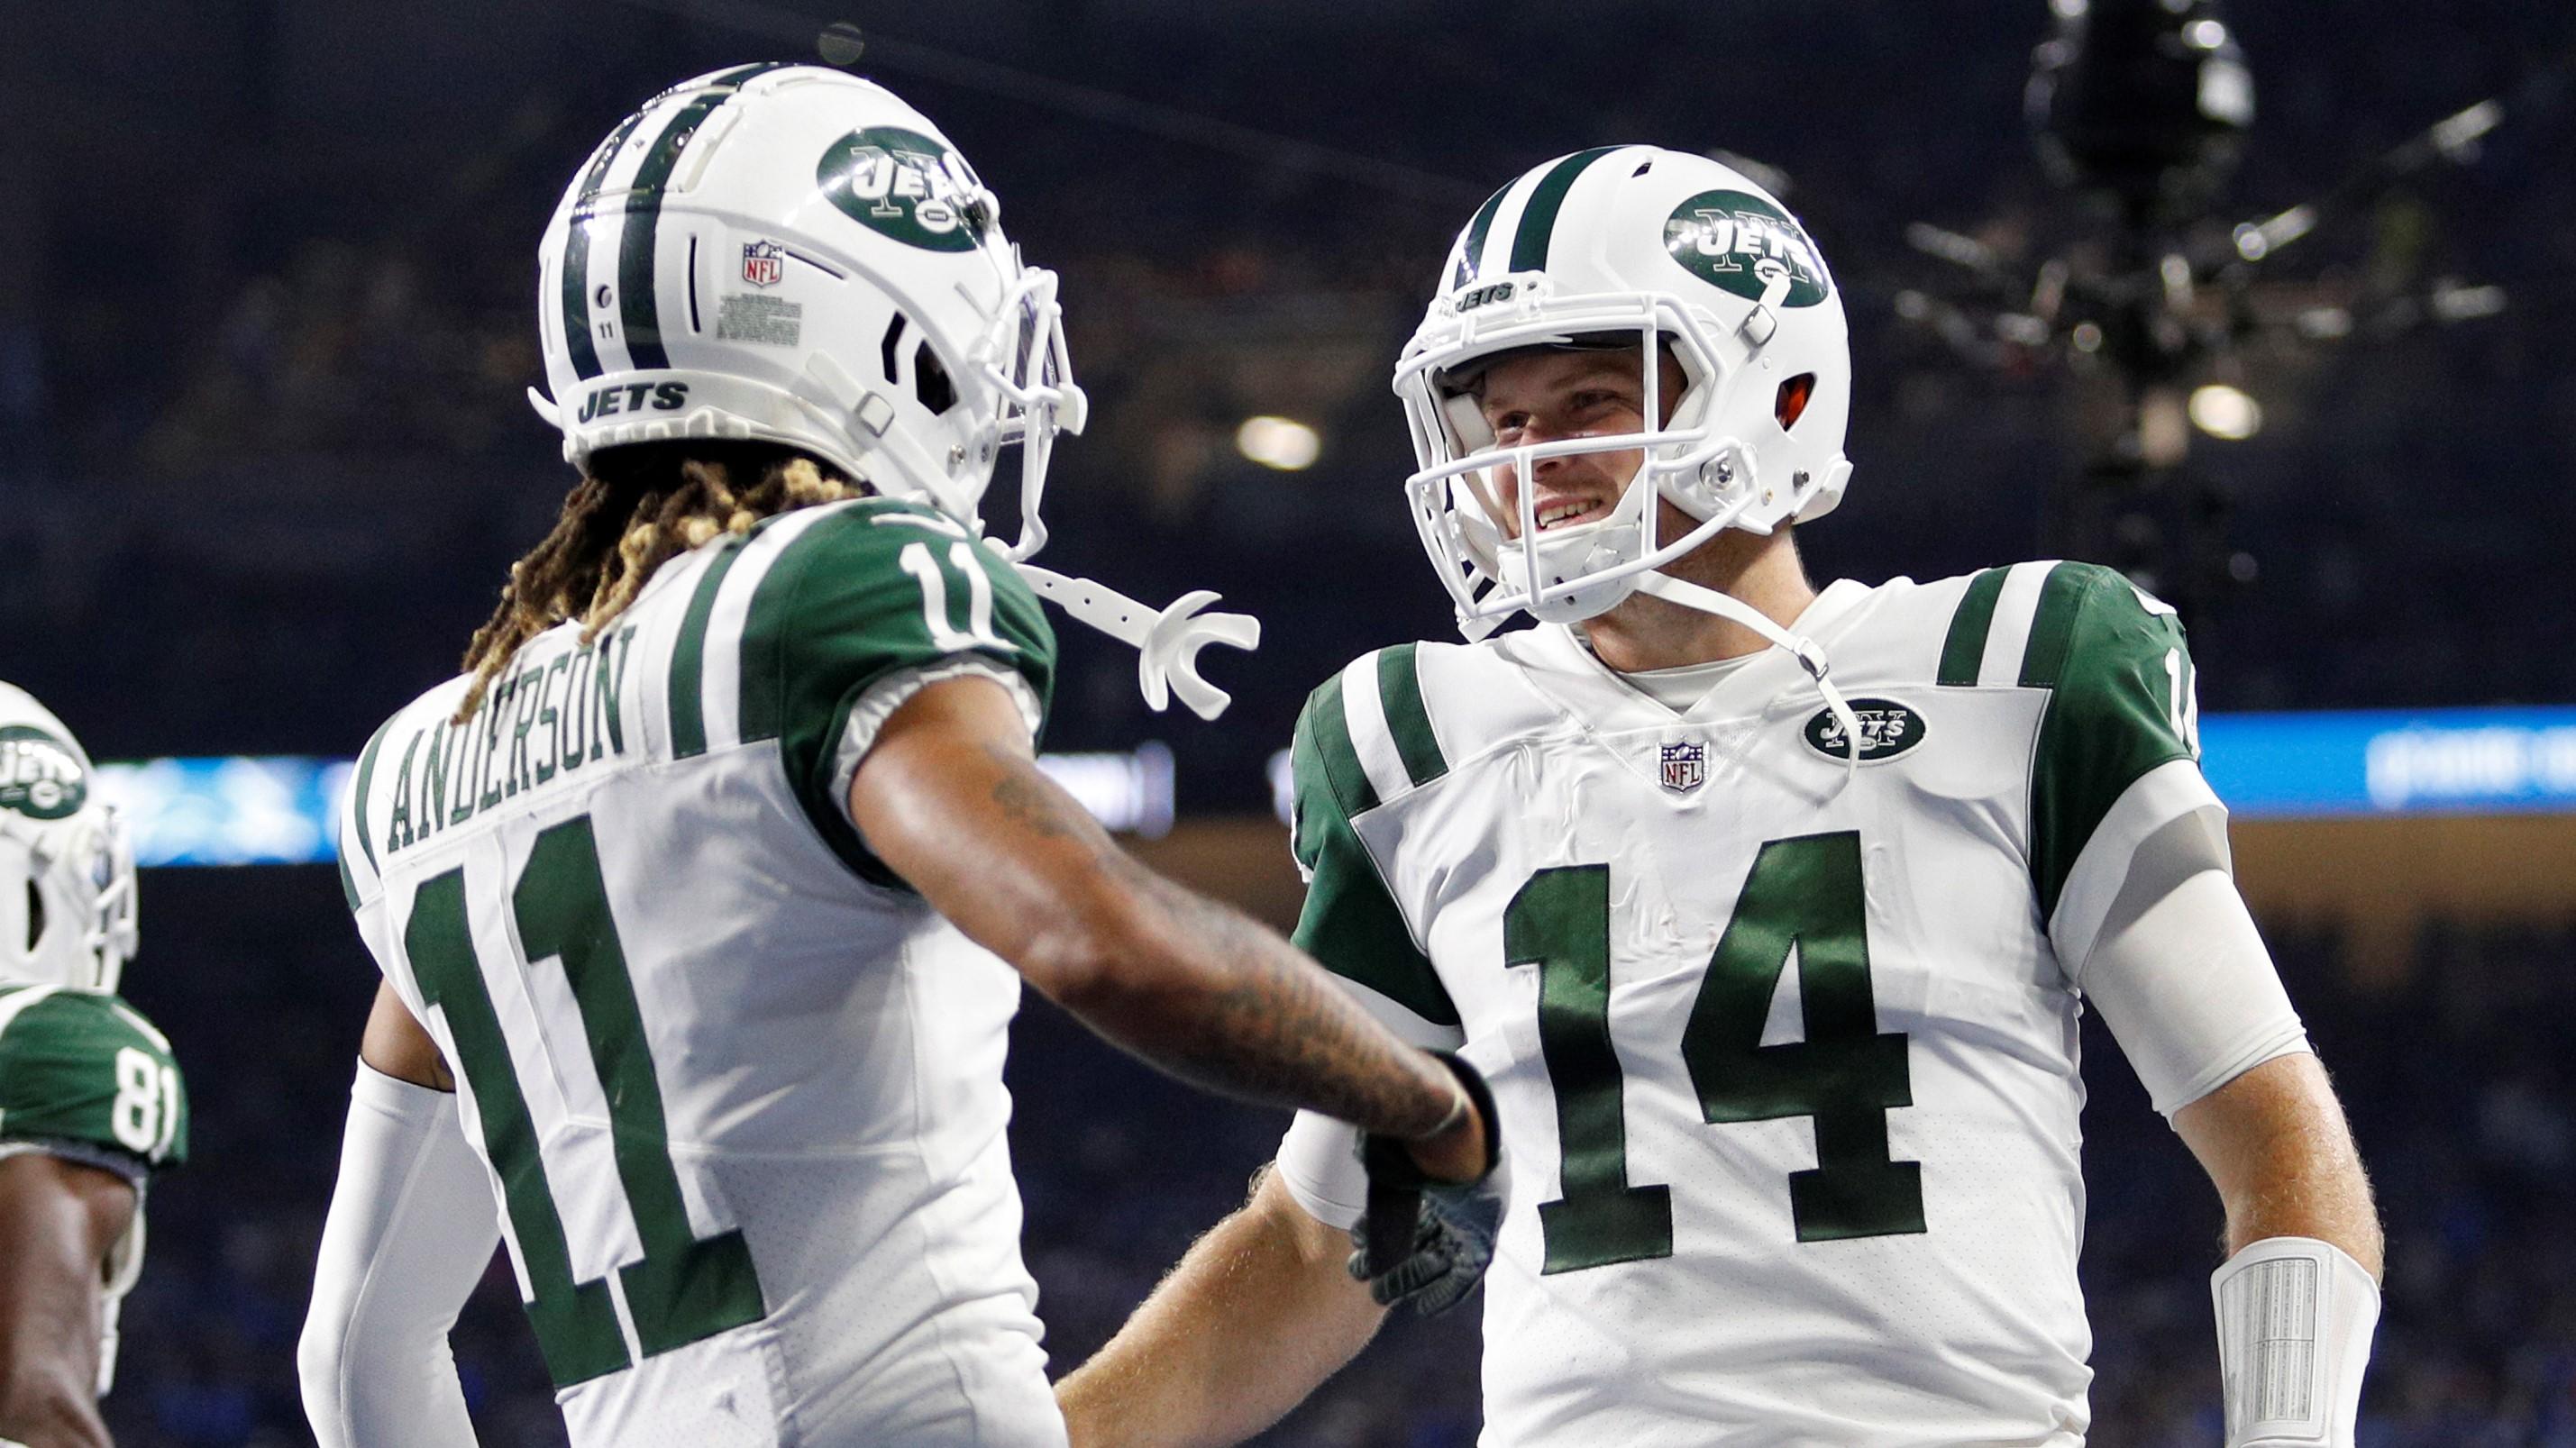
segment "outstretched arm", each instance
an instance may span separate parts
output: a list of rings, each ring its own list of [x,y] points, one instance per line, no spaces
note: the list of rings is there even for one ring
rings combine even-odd
[[[435,1044],[389,987],[381,986],[362,1047],[337,1181],[316,1264],[314,1298],[296,1354],[305,1411],[322,1448],[468,1448],[476,1442],[446,1336],[499,1243],[498,1215],[486,1177],[466,1142],[449,1073]]]
[[[123,1235],[137,1205],[133,1186],[108,1171],[35,1151],[0,1158],[0,1298],[0,1437],[40,1448],[103,1448],[110,1441],[96,1408],[101,1332],[102,1267],[109,1249]]]
[[[1264,1173],[1249,1202],[1202,1237],[1105,1348],[1056,1386],[1075,1448],[1175,1448],[1238,1443],[1274,1423],[1367,1345],[1385,1314],[1344,1268],[1351,1244],[1345,1232],[1317,1220],[1295,1201],[1275,1172]]]
[[[1475,1177],[1484,1167],[1483,1129],[1454,1078],[1435,1059],[1398,1041],[1302,954],[1249,918],[1157,876],[1124,853],[1077,803],[1037,767],[1027,727],[1009,693],[988,678],[961,677],[930,684],[893,712],[855,772],[847,804],[870,850],[969,936],[1015,966],[1030,982],[1115,1043],[1194,1084],[1260,1103],[1310,1108],[1411,1144],[1426,1171],[1455,1180]]]

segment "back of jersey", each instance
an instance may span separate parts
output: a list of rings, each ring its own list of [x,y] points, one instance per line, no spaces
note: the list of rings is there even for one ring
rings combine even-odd
[[[569,624],[529,642],[462,724],[463,678],[435,689],[390,720],[361,755],[343,824],[344,879],[363,934],[388,980],[455,1066],[466,1133],[491,1171],[523,1297],[576,1445],[1056,1444],[1064,1434],[1048,1392],[1004,1134],[1010,1103],[999,1079],[1019,978],[966,940],[871,857],[845,811],[851,774],[888,714],[928,681],[980,673],[1011,689],[1036,729],[1052,682],[1053,639],[1036,601],[1009,565],[938,512],[869,499],[793,511],[664,563],[631,607],[588,642]]]

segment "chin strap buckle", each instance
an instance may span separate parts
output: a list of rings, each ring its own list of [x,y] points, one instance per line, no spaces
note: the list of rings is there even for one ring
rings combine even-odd
[[[1066,575],[1032,564],[1020,563],[1017,570],[1038,594],[1059,605],[1070,617],[1139,650],[1139,688],[1152,711],[1165,712],[1173,692],[1200,718],[1213,721],[1231,704],[1230,694],[1207,682],[1198,672],[1198,653],[1216,643],[1249,651],[1258,647],[1260,621],[1244,613],[1200,613],[1221,596],[1210,590],[1192,591],[1158,612],[1096,582]]]

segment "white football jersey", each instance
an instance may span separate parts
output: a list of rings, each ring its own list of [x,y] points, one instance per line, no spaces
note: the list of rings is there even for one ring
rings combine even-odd
[[[2218,808],[2197,767],[2191,665],[2173,611],[2097,566],[2031,562],[1938,583],[1833,584],[1796,625],[1824,648],[1862,731],[1858,767],[1819,692],[1785,650],[1756,655],[1679,713],[1606,670],[1569,628],[1545,625],[1473,646],[1405,645],[1361,658],[1315,693],[1295,735],[1296,852],[1312,883],[1297,938],[1412,1040],[1458,1046],[1492,1081],[1513,1176],[1510,1207],[1487,1284],[1484,1443],[1490,1448],[1582,1443],[1627,1448],[2079,1444],[2087,1426],[2090,1336],[2076,1277],[2082,1225],[2076,963],[2083,960],[2141,839],[2186,814]],[[1302,1117],[1280,1155],[1284,1180],[1316,1217],[1347,1226],[1364,1200],[1344,1128]]]
[[[593,643],[568,624],[530,641],[463,725],[451,721],[467,682],[453,679],[396,714],[360,756],[341,847],[351,906],[384,975],[455,1066],[466,1135],[491,1171],[512,1262],[574,1443],[581,1448],[844,1448],[887,1443],[1053,1448],[1066,1440],[1047,1382],[1005,1133],[1004,1051],[1020,978],[962,936],[867,854],[843,803],[860,755],[893,705],[925,679],[970,670],[1002,679],[1037,724],[1052,676],[1054,639],[1034,597],[1007,562],[928,507],[872,499],[793,511],[669,561]]]

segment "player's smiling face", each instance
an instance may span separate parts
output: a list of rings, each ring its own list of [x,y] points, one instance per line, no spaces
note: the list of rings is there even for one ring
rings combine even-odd
[[[1645,386],[1635,350],[1533,350],[1501,358],[1480,375],[1474,389],[1482,414],[1499,448],[1645,431]],[[1641,470],[1642,452],[1631,450],[1539,458],[1531,466],[1536,526],[1541,533],[1604,519]],[[1506,462],[1492,469],[1499,493],[1491,501],[1506,536],[1519,537],[1521,480],[1516,469]],[[1667,420],[1686,382],[1679,364],[1667,351],[1660,358],[1660,409]]]

